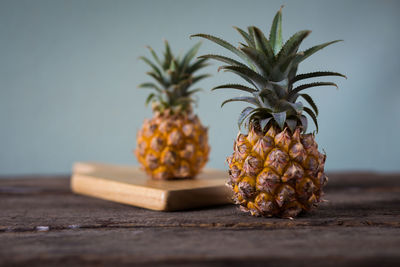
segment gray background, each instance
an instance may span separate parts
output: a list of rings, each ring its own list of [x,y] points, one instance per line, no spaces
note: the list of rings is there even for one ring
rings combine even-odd
[[[397,105],[400,101],[400,89],[398,83],[400,66],[398,50],[399,46],[400,1],[171,1],[71,1],[29,1],[1,0],[0,8],[0,174],[57,173],[69,172],[73,162],[86,160],[128,164],[138,163],[131,152],[135,145],[135,136],[144,118],[151,116],[151,110],[143,105],[148,92],[135,88],[138,84],[149,80],[145,74],[149,67],[137,60],[138,56],[148,54],[144,46],[149,44],[160,52],[163,38],[169,39],[174,51],[183,51],[198,41],[188,39],[191,33],[211,33],[237,44],[241,37],[233,30],[232,25],[243,27],[255,25],[266,31],[269,27],[274,15],[282,3],[286,5],[283,11],[283,32],[285,40],[297,30],[309,29],[313,31],[303,44],[304,49],[316,44],[336,39],[346,40],[331,46],[314,55],[300,68],[300,72],[323,70],[339,71],[347,75],[348,79],[332,78],[341,88],[320,87],[310,90],[320,107],[318,142],[328,155],[327,170],[353,170],[400,171],[399,148],[400,112]],[[218,64],[214,63],[207,71],[215,76],[198,84],[206,90],[198,95],[200,100],[197,111],[204,124],[209,126],[211,150],[209,167],[226,168],[224,159],[232,150],[232,143],[237,131],[236,119],[243,105],[235,103],[220,109],[219,104],[231,94],[227,91],[210,93],[209,89],[216,85],[227,82],[240,82],[233,74],[215,72]],[[217,46],[205,41],[199,53],[229,53]]]

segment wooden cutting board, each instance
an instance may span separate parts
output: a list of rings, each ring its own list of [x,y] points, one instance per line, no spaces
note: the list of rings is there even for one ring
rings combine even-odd
[[[231,192],[225,185],[227,178],[227,172],[218,170],[206,169],[194,179],[162,181],[154,180],[149,179],[144,172],[137,167],[85,162],[79,162],[74,164],[73,173],[71,180],[71,189],[75,193],[117,202],[144,208],[161,211],[172,211],[189,209],[231,203]]]

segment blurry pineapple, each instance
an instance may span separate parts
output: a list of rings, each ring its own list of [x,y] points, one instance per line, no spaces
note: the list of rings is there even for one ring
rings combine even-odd
[[[210,149],[208,143],[207,128],[203,127],[198,117],[192,111],[193,95],[201,89],[190,89],[193,84],[209,76],[205,74],[195,76],[194,73],[207,65],[207,59],[193,60],[200,46],[199,42],[182,57],[175,58],[167,41],[165,41],[165,48],[163,61],[159,58],[152,48],[148,47],[154,59],[154,63],[145,57],[139,57],[152,68],[148,73],[157,83],[142,83],[139,87],[155,90],[147,96],[146,104],[151,103],[154,116],[150,119],[146,119],[137,134],[137,146],[135,153],[138,160],[148,175],[155,179],[194,178],[201,170],[207,162]]]
[[[253,105],[243,109],[238,120],[239,128],[245,125],[246,134],[239,132],[234,144],[234,152],[228,159],[230,179],[227,184],[233,190],[234,202],[240,205],[243,210],[257,216],[274,216],[288,218],[294,217],[303,211],[308,211],[320,201],[323,193],[322,187],[328,182],[324,170],[326,156],[318,151],[318,146],[312,133],[306,133],[307,127],[307,114],[314,122],[318,131],[317,117],[318,109],[310,94],[304,93],[305,89],[318,86],[338,86],[331,82],[316,82],[297,85],[297,83],[306,79],[325,76],[346,76],[335,72],[315,72],[303,74],[297,74],[298,67],[301,62],[319,50],[340,40],[329,42],[312,47],[302,52],[298,51],[301,42],[309,35],[310,31],[298,31],[283,45],[281,31],[281,9],[274,18],[268,39],[256,26],[248,27],[248,32],[236,27],[246,43],[237,48],[219,38],[204,34],[193,35],[208,39],[228,49],[242,59],[243,63],[230,58],[218,55],[204,55],[199,58],[206,59],[210,58],[227,63],[219,68],[238,75],[251,85],[227,84],[219,86],[212,89],[233,89],[248,93],[250,95],[236,97],[226,100],[222,104],[235,101],[242,101]],[[298,99],[304,99],[309,107],[303,105]]]

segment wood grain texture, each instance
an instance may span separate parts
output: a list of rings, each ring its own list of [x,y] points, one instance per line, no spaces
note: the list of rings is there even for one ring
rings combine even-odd
[[[71,188],[74,193],[90,196],[154,210],[163,211],[174,211],[225,204],[232,202],[230,190],[224,185],[228,174],[224,171],[206,169],[195,179],[185,179],[164,181],[149,179],[144,172],[137,167],[85,162],[75,163],[71,183]]]
[[[55,179],[49,177],[28,177],[17,179],[0,179],[0,266],[77,266],[129,266],[133,265],[170,266],[245,266],[249,264],[256,266],[400,266],[400,175],[381,175],[369,173],[329,174],[330,179],[326,192],[326,198],[330,201],[321,204],[320,208],[293,220],[251,217],[242,213],[233,205],[225,205],[214,208],[195,209],[183,212],[158,212],[82,196],[70,193],[68,177]]]

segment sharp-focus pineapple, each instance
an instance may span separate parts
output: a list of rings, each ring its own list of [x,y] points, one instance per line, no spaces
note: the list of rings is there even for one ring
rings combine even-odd
[[[208,39],[230,50],[240,58],[242,62],[220,55],[206,55],[199,57],[205,59],[210,58],[227,63],[218,69],[235,73],[251,85],[227,84],[219,86],[213,89],[225,89],[230,88],[251,94],[232,98],[223,102],[243,101],[253,105],[243,109],[238,120],[239,128],[243,127],[247,134],[239,133],[234,144],[234,152],[228,159],[230,177],[228,184],[234,192],[234,202],[241,205],[242,209],[254,215],[273,216],[288,218],[294,217],[303,211],[307,211],[320,202],[323,194],[322,187],[327,183],[327,178],[324,172],[324,167],[326,156],[318,151],[318,146],[314,139],[314,134],[306,133],[307,125],[307,118],[304,114],[308,114],[314,122],[318,131],[317,119],[318,109],[311,96],[302,91],[305,89],[317,86],[337,85],[331,82],[318,82],[308,83],[297,86],[298,82],[310,78],[326,76],[346,76],[335,72],[315,72],[303,74],[297,74],[298,64],[317,51],[340,40],[318,45],[301,52],[298,51],[301,42],[309,35],[310,31],[302,31],[295,33],[284,45],[282,41],[281,28],[282,15],[280,9],[274,18],[270,31],[269,40],[256,26],[248,27],[248,32],[236,27],[246,43],[236,48],[222,39],[207,34],[198,34],[194,36]],[[303,105],[298,99],[304,99],[309,107]]]
[[[143,83],[138,87],[153,89],[153,93],[148,96],[146,103],[151,103],[154,115],[152,119],[145,120],[137,135],[137,147],[135,151],[138,160],[148,175],[155,179],[194,178],[208,161],[209,150],[207,128],[203,127],[199,119],[192,111],[193,95],[201,89],[193,89],[189,90],[192,85],[198,81],[210,76],[206,74],[194,76],[195,72],[207,65],[207,59],[192,60],[199,49],[200,43],[197,44],[182,57],[175,58],[170,49],[169,44],[165,41],[164,60],[159,58],[152,48],[148,47],[154,59],[155,63],[144,57],[140,58],[153,69],[148,73],[157,83]]]

